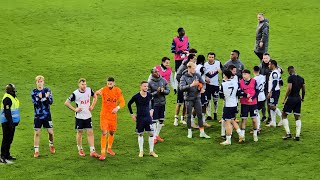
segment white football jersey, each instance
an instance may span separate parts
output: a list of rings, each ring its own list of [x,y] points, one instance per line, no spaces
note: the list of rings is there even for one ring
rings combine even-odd
[[[231,80],[237,82],[238,84],[239,80],[237,75],[234,75]]]
[[[265,92],[265,88],[266,78],[265,76],[260,74],[260,75],[254,77],[254,78],[256,81],[258,87],[257,87],[259,90],[258,101],[261,102],[259,101],[264,101],[266,99]]]
[[[220,93],[222,93],[224,94],[224,98],[225,102],[224,103],[225,107],[237,107],[238,98],[237,97],[237,93],[239,88],[239,84],[233,80],[229,80],[222,82],[222,83],[220,87]]]
[[[201,71],[200,71],[202,67],[203,67],[205,66],[201,64],[197,64],[196,69],[196,73],[200,74],[203,80],[205,83],[205,73],[202,75],[201,75]],[[205,85],[203,87],[205,90]],[[205,72],[205,68],[204,67],[204,72]]]
[[[79,89],[75,90],[70,96],[68,99],[71,102],[75,101],[74,102],[76,103],[77,107],[79,107],[83,110],[80,112],[76,112],[75,115],[76,118],[85,120],[90,118],[92,117],[91,113],[89,109],[90,105],[90,97],[94,95],[94,93],[91,88],[87,87],[85,91],[86,92],[80,92]]]
[[[270,92],[273,86],[273,81],[276,80],[277,82],[277,84],[275,88],[276,91],[280,90],[279,79],[280,81],[281,75],[281,74],[279,70],[277,69],[276,69],[272,71],[269,76],[268,87],[268,92]]]
[[[205,69],[205,74],[210,73],[208,74],[213,74],[219,70],[220,70],[221,64],[221,62],[217,60],[215,60],[213,64],[209,64],[207,61],[204,65]],[[210,78],[210,83],[209,83],[210,85],[219,86],[219,74],[215,75],[214,77]]]

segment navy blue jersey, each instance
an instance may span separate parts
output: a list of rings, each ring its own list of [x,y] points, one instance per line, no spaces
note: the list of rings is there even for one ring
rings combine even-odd
[[[31,92],[32,101],[34,105],[34,117],[38,119],[42,119],[51,118],[50,107],[50,106],[53,102],[52,93],[50,89],[45,87],[41,90],[35,89]],[[47,99],[46,97],[46,93],[49,93],[49,97]],[[40,93],[42,94],[42,98],[39,97]]]
[[[146,97],[142,97],[140,93],[141,92],[139,92],[132,97],[128,103],[128,108],[131,114],[133,114],[132,107],[130,106],[134,103],[136,104],[137,114],[137,116],[150,116],[150,109],[154,107],[150,107],[152,103],[152,97],[151,93],[148,92]]]
[[[300,90],[303,86],[305,84],[304,80],[301,76],[293,74],[288,77],[288,83],[292,83],[292,87],[291,91],[289,95],[291,97],[299,97],[300,95]]]

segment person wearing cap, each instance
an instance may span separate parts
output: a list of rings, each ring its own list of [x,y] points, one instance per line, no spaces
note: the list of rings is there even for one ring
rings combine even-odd
[[[250,70],[245,69],[244,71],[243,69],[242,76],[244,78],[239,81],[240,89],[248,96],[244,96],[240,98],[241,110],[241,120],[242,118],[241,127],[241,135],[239,138],[239,143],[241,143],[245,141],[245,131],[247,120],[249,115],[249,113],[252,120],[253,128],[254,129],[253,134],[254,141],[256,142],[258,141],[258,137],[257,116],[258,110],[257,105],[257,101],[259,93],[259,89],[257,85],[257,83],[255,79],[250,77]]]
[[[165,116],[166,95],[170,94],[170,89],[166,80],[160,76],[159,71],[156,67],[151,70],[151,78],[148,82],[148,91],[153,97],[154,105],[153,122],[152,126],[153,126],[154,133],[153,138],[154,136],[154,143],[157,143],[157,141],[161,142],[165,141],[159,135],[162,128]]]
[[[2,99],[1,106],[1,113],[2,133],[3,137],[2,140],[1,151],[1,155],[0,162],[3,163],[8,164],[13,162],[10,160],[16,160],[16,158],[10,155],[10,148],[14,137],[15,129],[18,124],[20,121],[20,117],[19,100],[17,99],[15,86],[12,84],[8,84],[6,87],[6,92],[3,97]]]
[[[196,73],[196,64],[193,62],[189,62],[187,65],[187,70],[184,71],[180,81],[180,85],[179,87],[182,92],[184,92],[184,98],[186,106],[187,112],[187,121],[188,133],[187,137],[192,139],[191,118],[193,107],[197,115],[200,132],[200,137],[209,139],[210,137],[204,132],[204,128],[202,118],[201,96],[201,93],[204,93],[203,84],[205,83],[200,74]]]
[[[112,146],[114,139],[114,134],[117,128],[117,112],[122,108],[125,106],[125,101],[122,92],[120,88],[115,86],[115,81],[113,77],[109,77],[107,80],[107,85],[99,90],[94,94],[99,95],[102,97],[102,105],[100,113],[100,127],[102,132],[101,137],[101,155],[99,159],[101,160],[105,160],[106,154],[106,144],[107,134],[108,136],[108,144],[107,153],[113,156],[116,154],[112,151]]]
[[[178,35],[179,36],[174,37],[172,42],[171,51],[173,54],[174,52],[175,68],[176,73],[181,64],[183,60],[187,59],[187,55],[189,52],[189,43],[188,36],[185,36],[185,30],[181,27],[177,29]]]
[[[36,84],[36,88],[32,90],[31,95],[32,102],[34,106],[34,156],[36,159],[39,155],[40,133],[41,127],[45,128],[47,130],[49,139],[49,149],[52,154],[56,153],[55,152],[54,143],[54,138],[53,125],[51,116],[50,107],[53,103],[53,99],[51,90],[49,88],[45,87],[44,86],[44,77],[40,75],[39,75],[35,77]]]

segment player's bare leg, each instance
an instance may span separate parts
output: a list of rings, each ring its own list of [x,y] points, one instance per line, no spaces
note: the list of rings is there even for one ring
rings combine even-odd
[[[84,150],[83,152],[82,142],[82,138],[83,130],[77,130],[76,138],[78,151],[79,155],[84,157],[85,155]]]
[[[100,158],[100,155],[95,151],[94,140],[94,136],[93,129],[87,129],[87,133],[88,143],[90,147],[90,156],[93,157]]]
[[[34,155],[34,156],[36,159],[39,155],[39,145],[40,133],[40,129],[35,129],[34,134],[34,152],[35,150]]]
[[[49,138],[49,145],[50,151],[53,155],[55,153],[54,142],[54,135],[53,128],[49,128],[47,129]]]

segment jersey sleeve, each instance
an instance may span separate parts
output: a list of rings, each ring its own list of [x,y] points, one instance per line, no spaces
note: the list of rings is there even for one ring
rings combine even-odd
[[[121,89],[118,88],[118,93],[119,107],[122,108],[125,106],[125,102]]]
[[[74,93],[73,93],[69,96],[68,100],[71,102],[75,101],[75,97],[76,98]]]
[[[91,96],[93,97],[94,96],[94,92],[90,87],[91,91]]]

